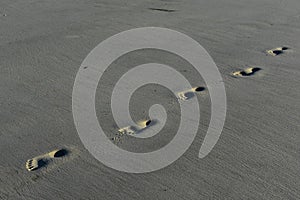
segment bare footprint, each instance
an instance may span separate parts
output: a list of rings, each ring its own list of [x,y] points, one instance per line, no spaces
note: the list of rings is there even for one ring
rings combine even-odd
[[[130,126],[129,126],[119,129],[117,134],[115,135],[117,136],[112,137],[111,140],[117,143],[121,142],[122,141],[122,137],[126,135],[131,135],[135,134],[149,126],[151,126],[150,125],[152,121],[148,119],[149,120],[142,120],[137,122],[138,127]]]
[[[139,127],[139,128],[143,129],[147,127],[151,124],[152,121],[150,120],[140,120],[142,121],[138,121],[137,123]]]
[[[255,74],[256,72],[261,70],[261,68],[255,67],[254,68],[250,67],[251,68],[247,68],[243,70],[234,72],[233,73],[234,76],[250,76]]]
[[[27,160],[26,164],[26,168],[29,172],[30,171],[37,169],[39,167],[38,160],[35,158]]]
[[[49,160],[56,158],[65,156],[67,154],[67,150],[63,149],[59,149],[52,151],[43,155],[38,156],[31,159],[27,160],[25,165],[27,170],[30,171],[32,171],[44,166],[48,163]]]
[[[119,129],[117,134],[113,137],[110,139],[116,143],[118,143],[122,142],[122,138],[126,135],[132,135],[136,133],[136,129],[135,128],[131,126],[126,126],[128,127],[121,128]]]
[[[131,135],[135,133],[135,131],[133,127],[131,126],[127,126],[129,127],[125,127],[118,130],[119,134],[122,135]]]
[[[270,55],[275,56],[285,53],[283,52],[289,49],[288,47],[279,47],[269,50],[267,50],[267,53]]]
[[[184,101],[189,99],[193,97],[194,95],[194,93],[203,91],[206,89],[203,87],[194,87],[194,88],[181,92],[177,93],[177,95],[180,100],[184,100]]]

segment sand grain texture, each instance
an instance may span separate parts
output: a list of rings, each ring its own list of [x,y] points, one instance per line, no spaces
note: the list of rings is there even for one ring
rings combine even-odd
[[[0,172],[0,200],[81,199],[129,200],[138,199],[184,199],[188,200],[209,199],[300,199],[300,103],[300,59],[300,0],[294,0],[254,0],[250,2],[245,0],[204,1],[194,0],[181,1],[177,0],[169,1],[73,0],[38,1],[34,0],[1,0],[0,5],[0,148],[1,155]],[[203,159],[196,158],[210,121],[210,108],[209,91],[205,90],[202,95],[197,96],[201,109],[201,117],[198,134],[189,150],[178,160],[170,166],[155,172],[144,174],[129,174],[116,171],[105,166],[94,158],[83,146],[76,132],[72,114],[72,89],[76,74],[84,58],[100,42],[113,35],[125,30],[146,26],[156,26],[169,28],[185,33],[200,43],[210,54],[218,66],[226,88],[228,105],[227,116],[223,132],[219,141],[211,153]],[[115,82],[127,70],[139,64],[154,62],[166,64],[173,67],[187,77],[193,86],[206,85],[188,62],[169,53],[150,50],[134,52],[115,61],[99,83],[96,98],[97,115],[102,116],[100,124],[111,138],[118,129],[112,119],[109,103],[111,91]],[[137,152],[146,152],[162,147],[172,139],[177,130],[179,121],[179,109],[176,96],[165,88],[154,85],[145,85],[134,93],[130,110],[134,120],[147,119],[149,107],[155,103],[161,103],[166,109],[168,116],[165,127],[155,136],[144,140],[128,136],[119,144],[122,148]],[[41,155],[60,146],[72,147],[69,155],[56,162],[29,173],[24,166],[24,161],[37,155]],[[251,76],[243,78],[233,78],[232,73],[241,66],[262,66],[262,70]],[[287,45],[293,51],[275,56],[266,55],[266,50]]]

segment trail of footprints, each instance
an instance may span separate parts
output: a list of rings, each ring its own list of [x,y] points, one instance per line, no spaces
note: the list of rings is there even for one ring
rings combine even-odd
[[[58,149],[53,151],[52,151],[43,155],[38,156],[31,159],[27,160],[25,166],[28,171],[33,171],[37,169],[46,165],[48,161],[54,159],[58,159],[61,157],[65,156],[67,154],[67,150],[63,149]],[[149,119],[145,120],[142,120],[137,123],[137,126],[129,126],[122,128],[119,129],[117,134],[115,135],[117,136],[112,137],[111,140],[117,143],[121,142],[121,139],[126,135],[131,135],[135,134],[144,129],[150,126],[152,121]],[[179,100],[186,101],[193,97],[196,93],[199,93],[205,90],[205,87],[199,87],[201,86],[197,87],[196,87],[183,91],[177,93],[177,96]],[[250,67],[243,70],[233,72],[232,75],[237,76],[235,77],[247,76],[251,76],[255,74],[259,71],[261,70],[261,68],[255,67]],[[290,48],[287,47],[279,47],[269,50],[265,51],[270,55],[273,56],[277,56],[281,54],[282,54]]]
[[[123,142],[122,141],[123,136],[128,135],[132,135],[137,133],[150,126],[152,121],[149,119],[147,120],[142,120],[137,123],[137,126],[129,126],[119,129],[117,135],[110,139],[117,143]],[[185,101],[193,97],[195,93],[199,93],[205,90],[205,87],[202,87],[198,86],[200,87],[196,87],[183,91],[177,93],[177,98],[183,101]]]
[[[137,130],[143,129],[149,126],[151,122],[151,120],[144,120],[138,127],[134,127],[130,126],[119,129],[118,132],[115,137],[111,138],[112,140],[116,142],[120,142],[122,137],[126,135],[131,135],[136,134]],[[177,96],[179,100],[186,101],[193,97],[195,93],[198,93],[203,91],[206,89],[203,87],[195,87],[184,91],[179,92],[178,91]],[[232,75],[236,76],[237,77],[244,77],[251,76],[255,74],[262,69],[258,67],[249,67],[245,69],[233,72]],[[279,55],[283,53],[290,48],[287,47],[279,47],[269,50],[265,51],[270,55],[275,56]]]
[[[255,73],[261,70],[261,68],[255,67],[249,67],[243,70],[233,72],[232,75],[237,76],[251,76],[255,74],[257,74]],[[287,47],[278,47],[270,50],[268,50],[266,52],[267,54],[273,56],[277,56],[284,53],[290,49]]]

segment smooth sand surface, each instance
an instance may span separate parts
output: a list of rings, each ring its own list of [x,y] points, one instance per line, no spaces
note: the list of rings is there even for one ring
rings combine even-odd
[[[137,0],[124,1],[118,0],[57,0],[49,1],[27,0],[0,0],[0,150],[1,154],[0,171],[0,199],[24,200],[59,199],[102,199],[109,200],[122,199],[126,200],[139,199],[184,199],[188,200],[209,199],[300,199],[300,12],[300,0],[223,0],[164,1],[152,0],[141,1]],[[113,35],[125,30],[147,26],[156,26],[169,28],[185,33],[200,43],[210,54],[218,66],[226,87],[228,107],[225,125],[219,141],[211,153],[203,159],[198,158],[199,149],[206,133],[210,118],[210,108],[209,91],[205,90],[195,97],[200,102],[201,116],[198,134],[189,150],[173,164],[161,170],[145,174],[129,174],[120,172],[107,167],[93,157],[83,146],[76,131],[72,114],[72,89],[76,74],[84,58],[100,42]],[[205,86],[204,82],[187,61],[166,52],[150,50],[139,52],[133,52],[115,61],[105,73],[105,77],[99,82],[96,100],[97,116],[102,116],[101,125],[109,137],[113,137],[118,129],[112,117],[109,103],[112,88],[123,73],[137,65],[150,62],[162,63],[173,67],[187,77],[193,86]],[[168,117],[165,125],[158,135],[145,139],[125,136],[119,146],[130,151],[147,152],[160,148],[168,143],[176,132],[180,118],[177,97],[165,88],[154,85],[145,85],[133,94],[130,110],[134,120],[147,119],[149,108],[155,103],[160,103],[165,107]],[[61,159],[34,171],[28,172],[25,167],[26,160],[61,147],[68,149],[70,153]],[[248,67],[258,67],[262,69],[252,76],[242,77],[234,77],[231,73]],[[288,51],[272,57],[265,52],[278,47],[288,47]]]

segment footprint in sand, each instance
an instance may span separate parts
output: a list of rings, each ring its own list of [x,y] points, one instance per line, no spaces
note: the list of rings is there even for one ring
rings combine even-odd
[[[269,50],[267,50],[267,53],[270,55],[275,56],[285,53],[283,52],[289,49],[288,47],[279,47]]]
[[[32,171],[37,169],[46,165],[49,160],[65,156],[68,152],[67,150],[63,149],[59,149],[52,151],[43,155],[38,156],[33,158],[26,161],[26,168],[28,171]]]
[[[137,122],[138,127],[130,126],[129,126],[119,129],[117,135],[114,137],[110,139],[118,143],[119,142],[120,142],[122,137],[126,135],[132,135],[144,129],[149,126],[150,126],[150,125],[152,121],[148,119],[149,120],[142,120]]]
[[[137,131],[134,127],[130,126],[127,126],[129,127],[126,127],[119,129],[117,134],[115,135],[117,136],[112,137],[111,140],[117,143],[118,143],[122,141],[122,137],[126,135],[131,135],[135,134],[136,130]]]
[[[142,121],[138,121],[137,123],[139,127],[137,128],[142,129],[143,129],[147,127],[151,124],[152,121],[150,120],[140,120]]]
[[[256,72],[261,70],[261,68],[255,67],[254,68],[250,67],[251,68],[247,68],[243,70],[234,72],[233,73],[234,76],[250,76],[255,74]]]
[[[177,93],[178,97],[180,100],[184,100],[184,101],[189,99],[193,97],[195,93],[197,93],[205,90],[205,88],[203,87],[194,87],[194,88],[181,92]]]
[[[129,135],[130,135],[134,134],[136,130],[135,131],[134,127],[130,126],[126,127],[125,127],[118,130],[118,133],[121,135],[126,135],[124,134]]]

